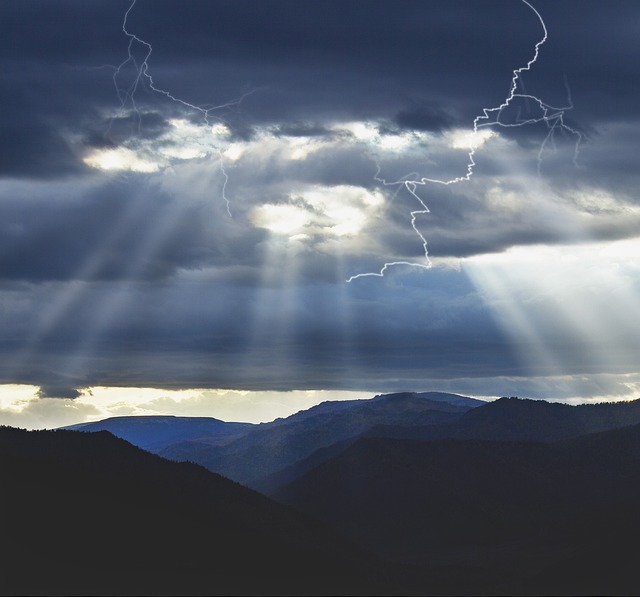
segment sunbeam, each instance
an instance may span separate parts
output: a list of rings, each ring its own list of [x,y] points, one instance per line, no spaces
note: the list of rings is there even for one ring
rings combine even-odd
[[[640,240],[629,240],[611,244],[593,244],[514,249],[501,254],[474,257],[464,261],[463,268],[480,291],[520,354],[524,365],[531,375],[545,377],[596,374],[632,374],[637,372],[637,355],[640,350],[640,288],[637,281],[640,270]]]
[[[1,10],[0,159],[0,384],[23,384],[42,405],[22,408],[17,397],[5,405],[19,420],[99,416],[138,401],[131,387],[210,391],[215,402],[218,391],[380,391],[441,389],[491,397],[523,393],[574,400],[627,395],[636,387],[638,344],[638,171],[635,157],[640,133],[633,60],[638,8],[624,0],[613,11],[588,0],[576,12],[543,0],[448,1],[332,0],[306,4],[276,0],[259,3],[197,1],[187,10],[177,1],[76,2],[63,12],[45,0],[4,0]],[[91,411],[91,388],[121,388],[124,403]],[[159,402],[176,413],[188,404],[175,395],[175,402]]]

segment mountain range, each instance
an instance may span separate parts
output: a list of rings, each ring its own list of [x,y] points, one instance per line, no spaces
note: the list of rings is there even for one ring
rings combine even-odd
[[[195,462],[212,471],[249,486],[256,487],[271,483],[270,478],[320,450],[355,438],[379,425],[390,425],[402,428],[418,426],[436,425],[454,421],[469,410],[486,403],[454,394],[436,393],[406,393],[378,395],[370,400],[328,401],[283,419],[257,425],[230,423],[224,423],[215,419],[163,417],[119,417],[97,422],[71,426],[64,429],[87,431],[107,430],[139,446],[172,460]]]
[[[293,543],[280,536],[277,547],[264,547],[280,562],[282,545],[307,545],[297,553],[309,566],[305,549],[314,544],[321,554],[312,557],[325,571],[342,570],[327,575],[328,594],[343,593],[471,595],[636,594],[640,589],[635,567],[640,551],[635,542],[640,530],[640,401],[572,406],[512,397],[486,402],[450,394],[405,392],[356,401],[327,402],[283,419],[257,425],[227,423],[215,420],[147,417],[110,419],[81,426],[83,431],[106,428],[173,460],[195,460],[210,470],[188,463],[172,462],[136,451],[169,467],[184,467],[228,484],[236,494],[220,492],[216,508],[224,521],[249,520],[258,523],[263,543],[274,539],[264,529],[292,529]],[[238,491],[264,500],[261,513],[226,512],[226,506],[246,500]],[[317,570],[295,565],[302,594],[314,593],[302,579],[317,578]],[[104,479],[102,457],[91,457],[90,474]],[[124,472],[110,460],[109,476],[117,486]],[[148,497],[159,492],[140,472],[140,487],[150,487]],[[237,571],[237,551],[222,568]],[[261,491],[263,496],[213,473],[218,473]],[[65,434],[82,438],[108,435],[101,433]],[[276,506],[283,522],[273,523]],[[283,571],[275,565],[273,579]],[[190,495],[202,494],[195,485]]]

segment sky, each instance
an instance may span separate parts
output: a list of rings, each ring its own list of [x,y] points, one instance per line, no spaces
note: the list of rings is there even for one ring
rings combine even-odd
[[[0,5],[0,386],[0,423],[36,429],[128,414],[200,415],[257,422],[283,416],[327,399],[363,398],[392,391],[446,391],[490,399],[505,395],[575,402],[640,398],[640,214],[638,148],[640,140],[640,63],[636,58],[640,4],[634,0],[302,0],[91,0],[4,0]]]

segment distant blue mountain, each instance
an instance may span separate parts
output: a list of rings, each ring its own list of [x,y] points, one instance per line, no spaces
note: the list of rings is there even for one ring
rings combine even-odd
[[[236,439],[256,426],[250,423],[225,422],[211,417],[142,416],[124,416],[110,418],[99,421],[79,424],[63,427],[65,430],[92,432],[107,431],[145,450],[156,453],[173,444],[186,441],[201,440],[210,446]]]

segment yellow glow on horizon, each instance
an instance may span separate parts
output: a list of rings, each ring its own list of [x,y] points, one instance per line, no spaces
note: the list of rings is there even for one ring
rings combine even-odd
[[[308,390],[270,391],[204,388],[180,389],[175,390],[147,387],[119,387],[97,386],[85,388],[77,399],[41,398],[37,397],[38,385],[0,384],[0,424],[31,429],[46,429],[120,416],[177,416],[212,417],[223,420],[256,423],[272,421],[279,417],[286,417],[326,401],[359,400],[369,399],[379,392],[346,390]],[[605,388],[608,381],[614,381],[618,388],[616,392],[585,396],[560,392],[557,398],[519,395],[525,397],[578,404],[588,402],[609,402],[640,399],[640,374],[600,375]],[[572,377],[559,375],[534,380],[553,387],[566,388]],[[463,395],[489,401],[499,397],[473,392],[452,390]],[[517,385],[526,379],[513,378],[507,381],[509,385]],[[460,379],[463,386],[474,383],[473,379]]]
[[[20,405],[34,397],[39,389],[39,386],[24,384],[0,384],[0,408],[6,408],[19,409]]]
[[[328,400],[346,400],[371,398],[373,393],[345,390],[309,390],[269,391],[209,388],[169,389],[146,387],[119,387],[97,386],[82,389],[79,397],[74,399],[40,398],[37,394],[39,387],[34,385],[0,384],[0,424],[35,429],[50,428],[120,416],[179,416],[212,417],[227,421],[236,421],[256,423],[271,421],[279,417],[285,417]]]

